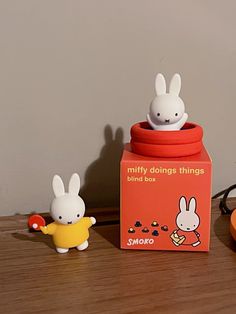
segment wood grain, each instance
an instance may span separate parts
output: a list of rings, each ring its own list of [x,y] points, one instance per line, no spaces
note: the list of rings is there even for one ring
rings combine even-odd
[[[119,224],[111,224],[117,221],[118,209],[94,209],[93,214],[99,217],[99,225],[91,230],[90,245],[87,251],[79,252],[73,249],[68,254],[62,255],[55,253],[50,237],[44,235],[40,233],[28,233],[26,225],[26,217],[22,216],[0,218],[0,313],[150,313],[236,313],[236,245],[229,235],[229,216],[221,216],[218,206],[219,200],[214,200],[212,207],[211,251],[207,253],[148,251],[127,251],[119,249]],[[236,207],[236,200],[232,200],[231,205]]]

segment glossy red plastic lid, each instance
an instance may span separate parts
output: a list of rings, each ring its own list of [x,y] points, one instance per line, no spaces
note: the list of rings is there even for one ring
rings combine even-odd
[[[177,131],[160,131],[154,130],[149,126],[148,122],[144,121],[145,122],[141,122],[134,124],[131,128],[131,137],[133,141],[138,142],[154,144],[165,144],[163,145],[172,144],[181,144],[197,142],[202,140],[203,135],[203,131],[202,127],[194,123],[186,123],[182,129]]]
[[[133,152],[141,155],[155,157],[180,157],[192,155],[196,154],[200,152],[202,148],[202,143],[203,131],[202,127],[194,123],[186,123],[182,129],[177,131],[160,131],[151,129],[148,123],[145,121],[143,122],[139,122],[132,126],[131,131],[131,147]]]

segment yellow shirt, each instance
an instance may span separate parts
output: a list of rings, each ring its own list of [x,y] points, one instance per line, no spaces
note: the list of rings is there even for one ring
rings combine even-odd
[[[89,238],[89,233],[88,229],[92,226],[91,218],[85,217],[80,219],[77,223],[69,225],[60,224],[56,222],[54,222],[50,224],[45,227],[40,227],[41,231],[45,234],[47,234],[52,235],[55,246],[61,248],[70,248],[78,246],[84,242]]]

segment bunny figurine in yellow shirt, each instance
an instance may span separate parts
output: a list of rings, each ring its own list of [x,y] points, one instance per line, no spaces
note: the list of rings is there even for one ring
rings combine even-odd
[[[57,175],[54,176],[53,181],[53,188],[55,196],[56,196],[52,203],[50,212],[54,222],[46,226],[41,226],[40,229],[44,234],[52,235],[55,246],[58,253],[67,253],[70,248],[76,247],[79,251],[84,250],[88,247],[89,229],[92,225],[96,223],[96,219],[93,217],[84,217],[85,209],[85,205],[83,199],[78,195],[80,188],[80,176],[76,173],[72,175],[69,184],[69,190],[66,194],[62,179]]]

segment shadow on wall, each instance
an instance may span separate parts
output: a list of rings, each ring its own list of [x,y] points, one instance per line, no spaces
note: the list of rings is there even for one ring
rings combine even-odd
[[[81,197],[84,199],[87,207],[95,207],[118,206],[119,204],[120,166],[120,161],[122,154],[124,144],[123,141],[123,130],[119,128],[113,133],[112,127],[109,125],[105,125],[104,131],[105,145],[102,147],[99,158],[94,161],[88,168],[85,174],[85,182],[80,192]]]

